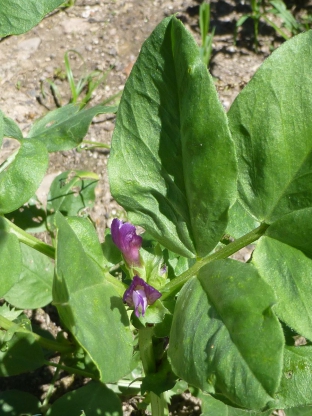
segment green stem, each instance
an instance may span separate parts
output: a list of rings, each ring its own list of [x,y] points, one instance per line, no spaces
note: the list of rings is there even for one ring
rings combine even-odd
[[[71,374],[74,374],[81,375],[85,377],[90,378],[97,380],[99,379],[92,373],[76,368],[63,365],[48,361],[45,361],[45,364],[49,366],[52,366],[58,369],[59,370],[63,370]]]
[[[103,143],[84,140],[77,148],[77,151],[88,150],[95,148],[102,148],[109,149],[111,148],[110,145]]]
[[[218,251],[208,255],[205,257],[199,260],[188,270],[172,280],[165,287],[161,299],[163,300],[171,296],[175,295],[186,282],[193,276],[197,274],[202,267],[213,261],[226,258],[255,241],[259,239],[265,232],[270,225],[265,224],[261,224],[260,226],[249,233],[243,236],[224,247]]]
[[[0,315],[0,327],[8,331],[11,327],[15,326],[15,332],[19,332],[24,333],[33,337],[43,348],[54,351],[57,351],[61,353],[69,353],[75,351],[75,347],[71,344],[69,342],[65,341],[61,343],[53,340],[48,339],[37,334],[11,321]]]
[[[2,217],[5,221],[6,231],[16,235],[20,242],[21,242],[53,259],[55,258],[55,248],[45,243],[33,236],[23,230],[10,221],[4,217]]]
[[[154,355],[152,339],[153,333],[153,327],[148,327],[139,330],[139,346],[141,358],[145,375],[151,374],[156,372],[155,358]],[[152,412],[152,416],[164,416],[165,413],[166,403],[162,394],[159,396],[152,392],[150,392],[151,406]]]

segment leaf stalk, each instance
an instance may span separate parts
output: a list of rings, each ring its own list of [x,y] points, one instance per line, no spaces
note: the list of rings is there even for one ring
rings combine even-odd
[[[255,241],[259,239],[265,232],[270,225],[263,223],[258,227],[245,235],[232,242],[226,246],[219,250],[200,259],[189,269],[183,273],[179,276],[171,280],[164,288],[161,300],[163,300],[169,297],[174,296],[189,279],[198,273],[200,269],[209,263],[216,260],[224,259],[228,257]]]

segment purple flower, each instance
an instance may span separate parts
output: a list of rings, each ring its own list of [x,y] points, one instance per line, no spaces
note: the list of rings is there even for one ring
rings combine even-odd
[[[142,244],[142,237],[137,236],[135,226],[127,222],[123,222],[116,218],[112,221],[111,230],[112,240],[122,253],[126,262],[130,266],[140,266],[140,259],[139,250]]]
[[[133,279],[131,284],[125,292],[123,297],[123,301],[127,303],[131,307],[135,307],[135,314],[137,317],[144,316],[147,306],[152,304],[158,299],[162,296],[161,293],[151,286],[146,283],[143,279],[136,275]]]

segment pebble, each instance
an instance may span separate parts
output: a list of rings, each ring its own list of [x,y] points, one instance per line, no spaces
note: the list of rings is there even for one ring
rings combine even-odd
[[[19,51],[27,52],[30,53],[30,54],[35,52],[38,48],[41,42],[41,39],[38,37],[33,37],[19,42],[17,46]]]

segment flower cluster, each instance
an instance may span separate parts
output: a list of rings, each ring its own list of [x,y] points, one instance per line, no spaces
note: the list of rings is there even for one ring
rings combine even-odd
[[[136,234],[136,230],[134,226],[127,222],[123,222],[116,218],[112,221],[111,230],[112,240],[122,253],[125,261],[130,267],[140,267],[141,265],[139,249],[142,247],[142,238]],[[161,297],[161,293],[147,283],[141,278],[139,276],[135,275],[130,286],[126,291],[122,299],[131,307],[134,307],[136,317],[144,316],[147,306],[152,304]]]

